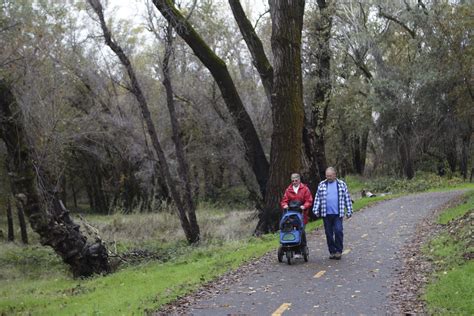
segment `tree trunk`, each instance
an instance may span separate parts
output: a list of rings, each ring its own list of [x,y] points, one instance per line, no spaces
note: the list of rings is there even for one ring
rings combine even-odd
[[[180,36],[190,47],[196,55],[211,73],[219,88],[225,103],[245,144],[245,157],[255,175],[261,191],[262,197],[264,197],[267,182],[269,175],[269,166],[256,130],[250,117],[243,104],[224,61],[217,56],[203,40],[190,24],[173,5],[169,0],[152,0],[155,6],[173,27]]]
[[[23,209],[21,203],[16,203],[17,212],[18,216],[20,229],[22,242],[24,244],[28,244],[28,239],[26,223]]]
[[[10,198],[8,198],[7,203],[7,233],[8,235],[7,240],[10,241],[14,241],[14,228],[12,212],[12,208]]]
[[[316,41],[316,60],[314,61],[317,66],[316,75],[316,85],[314,91],[314,96],[311,105],[310,117],[306,120],[304,138],[306,154],[310,162],[308,181],[311,191],[315,192],[319,181],[325,178],[325,171],[327,167],[327,163],[325,151],[325,130],[330,100],[332,85],[331,86],[330,68],[331,54],[330,43],[332,24],[333,6],[330,0],[317,0],[320,14],[320,18],[315,21],[315,32],[314,36]]]
[[[76,188],[73,181],[70,181],[71,185],[71,189],[73,198],[74,208],[75,211],[79,211],[78,210],[77,195]]]
[[[61,191],[61,199],[63,202],[65,207],[67,208],[67,183],[66,174],[64,173],[61,177],[61,187],[60,185]]]
[[[401,159],[401,164],[403,175],[408,179],[412,179],[414,176],[414,166],[411,151],[411,143],[409,139],[409,136],[405,137],[402,136],[402,138],[399,142],[399,151]]]
[[[259,221],[256,228],[256,234],[271,232],[277,230],[281,212],[279,204],[283,193],[289,181],[292,172],[301,172],[302,161],[301,156],[303,130],[304,122],[304,113],[302,91],[301,53],[301,34],[305,1],[295,1],[273,0],[269,2],[272,21],[272,47],[274,58],[274,79],[272,97],[272,111],[273,131],[271,145],[271,155],[270,172],[265,199],[264,209],[259,214]]]
[[[365,168],[365,164],[367,148],[369,130],[367,129],[360,135],[354,135],[352,141],[351,148],[352,146],[352,156],[353,170],[358,174],[363,175]]]
[[[472,123],[470,120],[467,125],[467,129],[464,132],[462,136],[462,146],[460,164],[461,173],[465,181],[467,179],[468,173],[469,156],[471,143],[472,133]],[[471,177],[470,181],[472,182],[472,170],[471,173]]]
[[[447,139],[449,139],[446,145],[445,146],[445,153],[446,157],[451,173],[453,173],[456,171],[457,161],[457,140],[456,138],[453,134],[452,136]]]
[[[79,226],[73,223],[66,210],[52,209],[48,211],[42,209],[40,197],[37,188],[35,171],[40,167],[33,164],[33,160],[23,124],[22,113],[7,83],[0,79],[0,137],[5,143],[8,155],[8,167],[11,180],[11,188],[26,214],[34,231],[40,235],[40,241],[42,245],[49,245],[61,256],[64,262],[70,265],[73,275],[77,277],[82,276],[89,276],[95,273],[105,273],[109,271],[108,253],[104,245],[98,240],[91,244],[86,242],[86,237],[81,234]]]
[[[112,40],[111,34],[105,22],[102,5],[99,0],[87,0],[96,13],[99,18],[101,27],[105,38],[105,42],[115,53],[126,70],[130,80],[130,90],[136,98],[140,107],[144,121],[145,121],[151,140],[159,161],[159,165],[161,173],[164,177],[172,198],[176,205],[180,222],[189,243],[195,243],[199,241],[199,232],[194,231],[191,226],[190,221],[186,215],[185,206],[177,190],[177,186],[171,175],[165,155],[158,138],[156,130],[152,121],[148,105],[130,61],[120,46]]]
[[[193,236],[194,235],[199,236],[200,232],[196,216],[196,205],[193,198],[193,192],[191,187],[191,183],[189,167],[185,155],[185,151],[182,144],[181,136],[181,128],[179,123],[177,117],[173,95],[173,89],[171,81],[171,73],[169,64],[173,49],[173,28],[169,23],[166,30],[165,51],[162,65],[163,77],[164,75],[163,83],[166,93],[167,104],[171,122],[173,142],[175,146],[175,150],[178,163],[178,175],[181,179],[184,190],[184,194],[181,196],[187,207],[187,212]]]

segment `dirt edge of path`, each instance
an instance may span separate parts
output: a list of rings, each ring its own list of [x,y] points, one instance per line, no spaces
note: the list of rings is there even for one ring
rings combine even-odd
[[[435,267],[431,260],[421,250],[424,245],[440,233],[443,229],[443,225],[437,224],[436,220],[439,214],[448,208],[456,206],[462,202],[463,196],[459,195],[440,207],[430,212],[421,222],[417,224],[414,236],[402,249],[397,255],[397,260],[403,264],[396,271],[396,275],[390,289],[390,297],[392,305],[396,310],[398,314],[406,315],[427,314],[426,306],[424,300],[421,298],[424,293],[424,289],[430,279]]]

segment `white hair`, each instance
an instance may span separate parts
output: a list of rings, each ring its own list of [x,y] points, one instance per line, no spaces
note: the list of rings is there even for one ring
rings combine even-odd
[[[291,173],[291,177],[292,181],[294,179],[300,179],[300,174],[298,173],[293,173],[292,175]]]

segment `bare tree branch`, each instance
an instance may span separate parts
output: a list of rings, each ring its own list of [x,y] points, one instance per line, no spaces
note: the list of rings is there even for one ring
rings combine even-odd
[[[233,14],[249,50],[251,53],[254,65],[260,75],[268,101],[271,105],[271,97],[273,82],[273,69],[265,53],[262,42],[256,33],[249,20],[248,20],[239,0],[228,0],[229,4],[232,10]]]
[[[405,24],[395,17],[384,12],[383,12],[381,7],[379,5],[379,15],[389,20],[394,22],[399,25],[408,32],[413,39],[417,38],[416,37],[416,33]]]

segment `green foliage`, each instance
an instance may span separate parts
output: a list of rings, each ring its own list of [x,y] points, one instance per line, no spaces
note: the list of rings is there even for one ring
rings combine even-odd
[[[426,190],[453,186],[461,184],[465,182],[461,178],[455,177],[450,178],[450,179],[430,173],[426,173],[418,172],[414,178],[410,180],[391,177],[381,177],[367,181],[367,187],[370,191],[377,192],[407,193],[426,191]]]
[[[440,224],[446,224],[453,220],[454,220],[461,217],[468,212],[474,210],[474,191],[468,191],[464,196],[463,202],[457,206],[450,209],[446,211],[439,215],[437,222]]]
[[[199,204],[207,208],[230,208],[247,209],[252,207],[252,201],[249,200],[249,193],[247,188],[242,185],[237,186],[233,186],[220,188],[215,190],[215,197],[206,201],[203,201]]]
[[[445,233],[432,240],[424,249],[424,252],[428,253],[433,259],[435,263],[440,267],[452,267],[457,266],[463,263],[463,259],[464,249],[465,251],[467,246],[464,242],[460,242],[456,240],[450,235],[447,233]]]
[[[355,175],[348,175],[343,179],[346,183],[348,187],[351,194],[354,195],[354,193],[359,192],[365,188],[366,186],[366,181],[368,181],[361,176]]]

